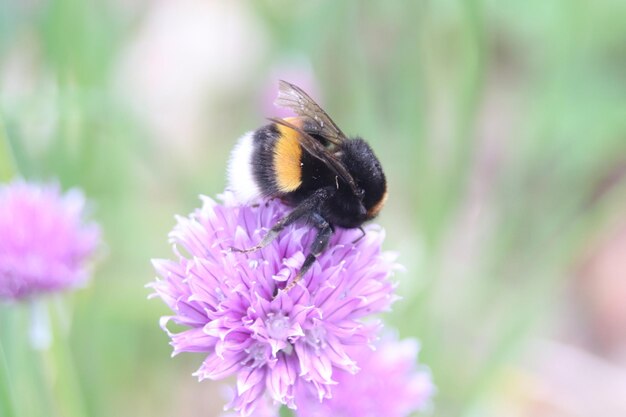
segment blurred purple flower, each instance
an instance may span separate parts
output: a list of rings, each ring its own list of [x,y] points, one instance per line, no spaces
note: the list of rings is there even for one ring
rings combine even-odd
[[[292,110],[284,107],[275,105],[277,85],[279,80],[284,80],[297,85],[300,87],[319,102],[323,102],[318,83],[311,64],[306,58],[300,57],[293,57],[276,65],[271,69],[270,73],[265,82],[260,98],[260,106],[262,113],[268,116],[282,118],[297,116]]]
[[[353,346],[348,352],[361,369],[356,375],[340,370],[333,376],[338,383],[333,389],[331,399],[326,399],[321,402],[307,387],[297,389],[297,417],[350,417],[354,416],[365,417],[405,417],[428,406],[435,391],[428,368],[417,366],[418,342],[411,339],[398,342],[392,339],[387,339],[378,343],[375,352],[365,346]]]
[[[276,200],[264,202],[259,207],[220,205],[205,197],[203,206],[187,218],[179,217],[170,237],[177,260],[153,260],[156,270],[163,279],[149,284],[175,314],[161,319],[162,327],[171,336],[175,354],[182,352],[203,352],[209,355],[195,374],[201,379],[220,379],[233,374],[237,375],[236,395],[229,406],[244,415],[249,415],[266,392],[273,401],[295,408],[295,384],[310,386],[319,399],[330,398],[335,375],[340,370],[355,373],[358,369],[348,350],[348,346],[369,344],[375,340],[381,323],[375,320],[361,320],[368,316],[387,309],[396,298],[390,276],[395,265],[392,257],[380,252],[384,233],[371,226],[363,240],[352,243],[362,233],[354,230],[337,229],[328,248],[296,287],[287,293],[278,292],[298,271],[315,233],[309,225],[288,226],[273,243],[261,250],[247,254],[229,251],[230,247],[246,248],[257,244],[272,225],[290,210]],[[170,321],[190,328],[175,334],[165,327]]]
[[[93,255],[100,242],[100,228],[94,223],[84,223],[84,212],[85,200],[82,193],[77,190],[71,190],[63,195],[57,184],[37,185],[18,180],[10,184],[0,185],[0,299],[22,299],[41,293],[57,291],[82,285],[89,276],[87,259]]]

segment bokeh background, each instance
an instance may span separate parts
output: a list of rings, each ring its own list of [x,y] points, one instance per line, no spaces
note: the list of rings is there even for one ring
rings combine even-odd
[[[198,194],[214,196],[224,190],[227,155],[238,136],[280,113],[272,104],[280,77],[301,85],[322,104],[346,133],[362,135],[373,145],[387,172],[391,195],[379,221],[387,230],[386,249],[397,251],[406,270],[396,276],[402,298],[385,318],[404,337],[418,337],[422,343],[421,361],[430,366],[438,391],[430,413],[437,416],[606,417],[626,415],[626,3],[621,0],[485,0],[391,1],[387,2],[262,0],[253,2],[206,0],[3,0],[0,4],[0,109],[3,145],[9,143],[13,157],[0,150],[3,174],[12,160],[22,176],[31,180],[58,179],[64,187],[81,186],[93,202],[93,216],[102,223],[107,247],[90,286],[65,298],[70,308],[68,347],[73,354],[73,393],[61,397],[77,403],[59,409],[37,376],[36,363],[27,369],[9,362],[21,416],[62,416],[67,409],[77,416],[218,416],[223,402],[220,383],[196,381],[191,375],[204,358],[190,353],[171,359],[167,336],[158,327],[158,318],[169,312],[160,300],[147,300],[145,284],[155,278],[149,259],[173,256],[166,238],[177,214],[187,214],[199,205]],[[17,352],[28,351],[27,342],[4,332]]]

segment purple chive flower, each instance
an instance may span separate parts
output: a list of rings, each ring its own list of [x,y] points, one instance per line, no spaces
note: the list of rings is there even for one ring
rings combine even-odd
[[[333,388],[331,399],[326,399],[320,402],[316,395],[306,387],[297,391],[297,417],[350,417],[354,416],[367,417],[405,417],[428,406],[435,391],[429,369],[417,365],[418,343],[412,339],[401,341],[387,339],[378,343],[375,352],[365,346],[355,346],[348,350],[361,369],[356,375],[339,369],[334,376],[338,384]]]
[[[287,293],[278,290],[296,275],[315,234],[309,225],[299,224],[286,228],[276,240],[262,250],[246,254],[229,251],[231,247],[246,248],[257,244],[273,224],[291,210],[276,200],[264,202],[257,207],[221,205],[203,197],[204,205],[187,218],[179,217],[170,237],[177,259],[152,261],[161,279],[150,285],[175,314],[161,319],[162,327],[170,335],[175,354],[182,352],[202,352],[208,355],[196,374],[199,379],[221,379],[230,375],[237,375],[236,395],[229,406],[243,415],[249,415],[266,393],[275,402],[295,408],[295,385],[309,386],[319,399],[330,398],[339,370],[355,373],[358,369],[348,347],[373,343],[381,323],[368,317],[389,307],[395,299],[394,285],[389,278],[395,265],[391,256],[380,252],[384,233],[374,226],[367,227],[367,235],[354,244],[361,231],[337,229],[328,248],[298,285]],[[189,328],[178,333],[170,332],[165,325],[170,321]]]
[[[88,259],[96,250],[100,241],[100,229],[95,223],[85,223],[84,218],[85,200],[81,192],[74,190],[62,194],[57,184],[37,185],[18,180],[10,184],[0,185],[0,299],[23,299],[37,294],[62,290],[82,285],[89,276]]]
[[[253,414],[253,417],[279,417],[280,411],[280,406],[266,396],[265,396],[256,402]],[[239,417],[239,413],[230,410],[220,416],[221,417]]]

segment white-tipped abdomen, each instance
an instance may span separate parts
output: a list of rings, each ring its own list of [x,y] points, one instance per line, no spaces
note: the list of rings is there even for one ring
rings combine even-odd
[[[261,196],[261,191],[254,178],[252,168],[252,160],[254,148],[253,141],[253,132],[248,132],[241,137],[232,151],[227,171],[228,179],[228,187],[233,193],[237,201],[242,204],[250,203],[257,199]]]

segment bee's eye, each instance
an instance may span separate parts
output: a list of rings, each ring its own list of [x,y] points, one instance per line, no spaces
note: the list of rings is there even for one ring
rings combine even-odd
[[[357,195],[359,198],[363,198],[363,197],[365,193],[364,189],[360,188],[358,189],[357,190]]]

